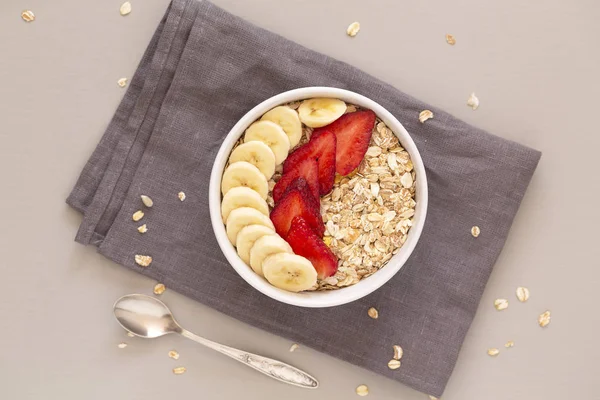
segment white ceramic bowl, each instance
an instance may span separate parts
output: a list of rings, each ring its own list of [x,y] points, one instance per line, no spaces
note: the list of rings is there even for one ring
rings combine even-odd
[[[348,303],[370,294],[391,279],[402,267],[414,249],[423,229],[426,215],[428,200],[427,180],[423,163],[415,144],[402,124],[389,112],[379,104],[362,95],[346,90],[327,87],[308,87],[288,91],[267,99],[245,114],[227,135],[216,157],[210,178],[209,203],[212,225],[219,244],[228,261],[242,278],[257,290],[274,299],[292,305],[307,307],[328,307]],[[228,240],[221,216],[221,180],[224,169],[232,149],[249,125],[257,120],[266,112],[279,105],[315,97],[337,98],[349,103],[373,110],[377,115],[398,137],[402,146],[408,151],[412,159],[416,175],[416,206],[413,225],[408,234],[408,239],[397,254],[393,256],[385,266],[374,274],[354,285],[333,291],[325,291],[294,293],[281,290],[273,286],[257,274],[238,257],[235,247]]]

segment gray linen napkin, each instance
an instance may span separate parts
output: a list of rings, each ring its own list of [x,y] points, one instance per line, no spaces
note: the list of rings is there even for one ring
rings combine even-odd
[[[169,287],[233,317],[402,382],[418,390],[439,397],[444,390],[487,281],[539,159],[539,152],[491,135],[411,97],[353,67],[307,49],[242,20],[205,1],[174,0],[155,33],[124,98],[66,202],[85,214],[76,241],[96,245],[104,256],[164,283]],[[209,176],[215,155],[225,135],[240,117],[259,102],[280,92],[299,87],[323,85],[346,88],[376,100],[394,114],[412,135],[427,167],[430,198],[428,216],[420,242],[404,268],[393,279],[370,296],[347,305],[324,309],[302,309],[273,301],[246,284],[227,263],[216,242],[209,220],[208,199]],[[149,231],[141,236],[130,216],[140,207],[140,194],[151,195],[155,207],[145,210]],[[400,370],[387,369],[392,344],[399,344],[405,349]],[[154,262],[145,270],[134,263],[134,254],[151,254]],[[436,117],[422,125],[417,118],[422,109],[432,109]],[[379,320],[371,320],[365,311],[373,305],[380,310]],[[481,227],[482,233],[476,240],[469,234],[473,224]],[[188,198],[182,203],[176,194],[183,190]]]

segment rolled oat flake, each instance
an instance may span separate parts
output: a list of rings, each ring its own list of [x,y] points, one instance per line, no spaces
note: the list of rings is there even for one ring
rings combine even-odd
[[[186,368],[184,367],[175,367],[177,368],[173,368],[173,373],[177,375],[178,375],[182,374],[186,372]]]
[[[419,113],[419,120],[422,124],[423,123],[429,119],[433,118],[433,112],[429,110],[424,110]]]
[[[123,16],[125,16],[129,14],[132,10],[132,6],[130,2],[128,1],[126,2],[124,2],[120,7],[120,14]]]
[[[142,195],[140,196],[143,203],[146,207],[151,208],[153,205],[153,200],[148,196],[146,195]]]
[[[477,109],[479,106],[479,100],[473,91],[467,101],[467,106],[471,107],[473,111],[477,110]]]
[[[376,308],[372,307],[368,309],[368,316],[373,319],[377,319],[378,317],[378,310]]]
[[[35,16],[33,12],[30,10],[23,10],[21,14],[22,19],[26,22],[32,22],[35,20]]]
[[[154,294],[159,295],[163,294],[165,292],[166,288],[166,286],[165,285],[161,283],[157,283],[154,287],[153,290]]]
[[[496,310],[500,311],[505,309],[508,308],[508,300],[506,299],[499,298],[494,301],[494,305],[496,309]]]
[[[143,211],[139,210],[132,215],[132,217],[133,221],[137,221],[136,222],[140,220],[144,217],[144,215]]]
[[[135,255],[134,259],[137,264],[143,267],[145,267],[149,266],[152,262],[152,258],[151,256],[143,255]]]
[[[353,37],[357,35],[360,29],[360,23],[358,22],[354,22],[348,26],[347,31],[347,35],[351,37]]]
[[[360,396],[367,396],[369,392],[367,385],[362,384],[364,385],[359,385],[356,389],[356,394]]]
[[[499,354],[499,350],[496,348],[489,348],[487,352],[488,355],[494,357],[498,355]]]
[[[547,310],[538,317],[538,322],[539,326],[543,328],[547,326],[551,321],[551,312],[548,310]]]
[[[519,301],[521,302],[525,302],[529,299],[530,293],[528,288],[524,287],[518,287],[516,290],[516,295]]]
[[[402,347],[398,345],[394,345],[393,347],[394,351],[394,359],[399,360],[401,359],[403,355],[403,351]]]

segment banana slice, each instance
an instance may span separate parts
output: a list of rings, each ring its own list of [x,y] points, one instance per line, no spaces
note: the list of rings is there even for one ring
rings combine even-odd
[[[268,194],[268,184],[267,180],[257,167],[245,161],[239,161],[229,165],[225,171],[222,178],[222,192],[224,196],[231,188],[243,186],[247,187],[255,191],[264,199],[266,199]]]
[[[262,264],[264,276],[273,286],[287,291],[298,292],[309,289],[315,285],[317,281],[317,272],[309,260],[303,257],[294,254],[284,253],[279,253],[270,256],[265,259]]]
[[[291,108],[286,106],[279,106],[269,111],[262,116],[261,120],[265,120],[273,122],[282,127],[290,141],[290,148],[295,147],[300,141],[302,134],[302,125],[297,112]]]
[[[226,227],[226,233],[231,243],[235,245],[238,233],[246,226],[256,224],[265,226],[274,230],[273,224],[269,218],[254,208],[246,207],[242,207],[232,210],[228,217]]]
[[[269,210],[266,201],[255,191],[247,187],[240,186],[230,189],[223,198],[221,208],[223,221],[226,223],[229,215],[233,210],[242,207],[248,207],[256,209],[266,216],[269,216]]]
[[[250,251],[250,265],[252,268],[258,275],[263,276],[262,263],[268,256],[279,253],[293,253],[291,246],[277,234],[272,235],[266,235],[256,240]]]
[[[231,154],[229,160],[230,163],[234,163],[240,161],[245,161],[250,163],[257,167],[266,178],[268,180],[273,176],[275,169],[275,156],[272,150],[264,143],[260,141],[250,141],[236,147]]]
[[[249,225],[240,230],[237,236],[236,242],[237,252],[240,257],[246,264],[250,265],[250,253],[251,249],[257,240],[266,235],[272,235],[276,233],[268,227],[261,225]]]
[[[346,104],[342,101],[338,99],[326,98],[315,98],[303,101],[298,110],[300,120],[306,125],[313,128],[321,127],[332,123],[344,114],[346,110]]]
[[[244,142],[256,141],[260,141],[266,144],[273,152],[275,156],[276,165],[281,164],[287,157],[290,147],[290,141],[282,127],[271,121],[259,121],[252,124],[245,132]]]

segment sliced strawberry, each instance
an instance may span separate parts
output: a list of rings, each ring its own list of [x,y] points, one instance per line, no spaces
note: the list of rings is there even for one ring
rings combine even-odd
[[[327,130],[321,130],[317,133],[313,134],[309,142],[301,146],[289,155],[284,164],[284,173],[292,169],[301,161],[308,158],[313,158],[318,161],[319,173],[319,184],[320,194],[323,195],[331,191],[333,187],[335,174],[336,146],[336,137],[334,133]]]
[[[313,207],[320,213],[320,200],[318,197],[316,200],[305,178],[300,176],[296,178],[288,185],[283,194],[282,198],[286,196],[290,191],[296,189],[300,190],[303,195],[308,199],[309,199]]]
[[[297,216],[302,216],[307,222],[318,237],[322,237],[324,233],[325,229],[319,210],[315,206],[314,202],[309,198],[313,195],[307,190],[303,190],[299,188],[294,188],[289,190],[285,196],[278,202],[270,213],[270,217],[278,234],[284,238],[286,237],[290,228],[292,220]]]
[[[303,177],[307,182],[315,199],[320,199],[319,191],[318,170],[318,164],[316,160],[310,158],[301,161],[293,168],[284,173],[273,189],[273,198],[276,204],[283,196],[285,190],[293,180],[299,177]]]
[[[311,229],[308,222],[299,216],[293,220],[286,239],[292,248],[295,254],[305,257],[312,263],[316,270],[320,279],[332,276],[336,273],[338,265],[337,258],[327,246]]]
[[[347,175],[356,168],[357,168],[363,159],[368,148],[372,133],[376,120],[376,116],[374,112],[370,110],[366,110],[349,113],[344,115],[332,123],[322,128],[315,130],[312,134],[317,134],[324,130],[331,131],[335,134],[337,140],[336,145],[336,172],[341,175]]]

